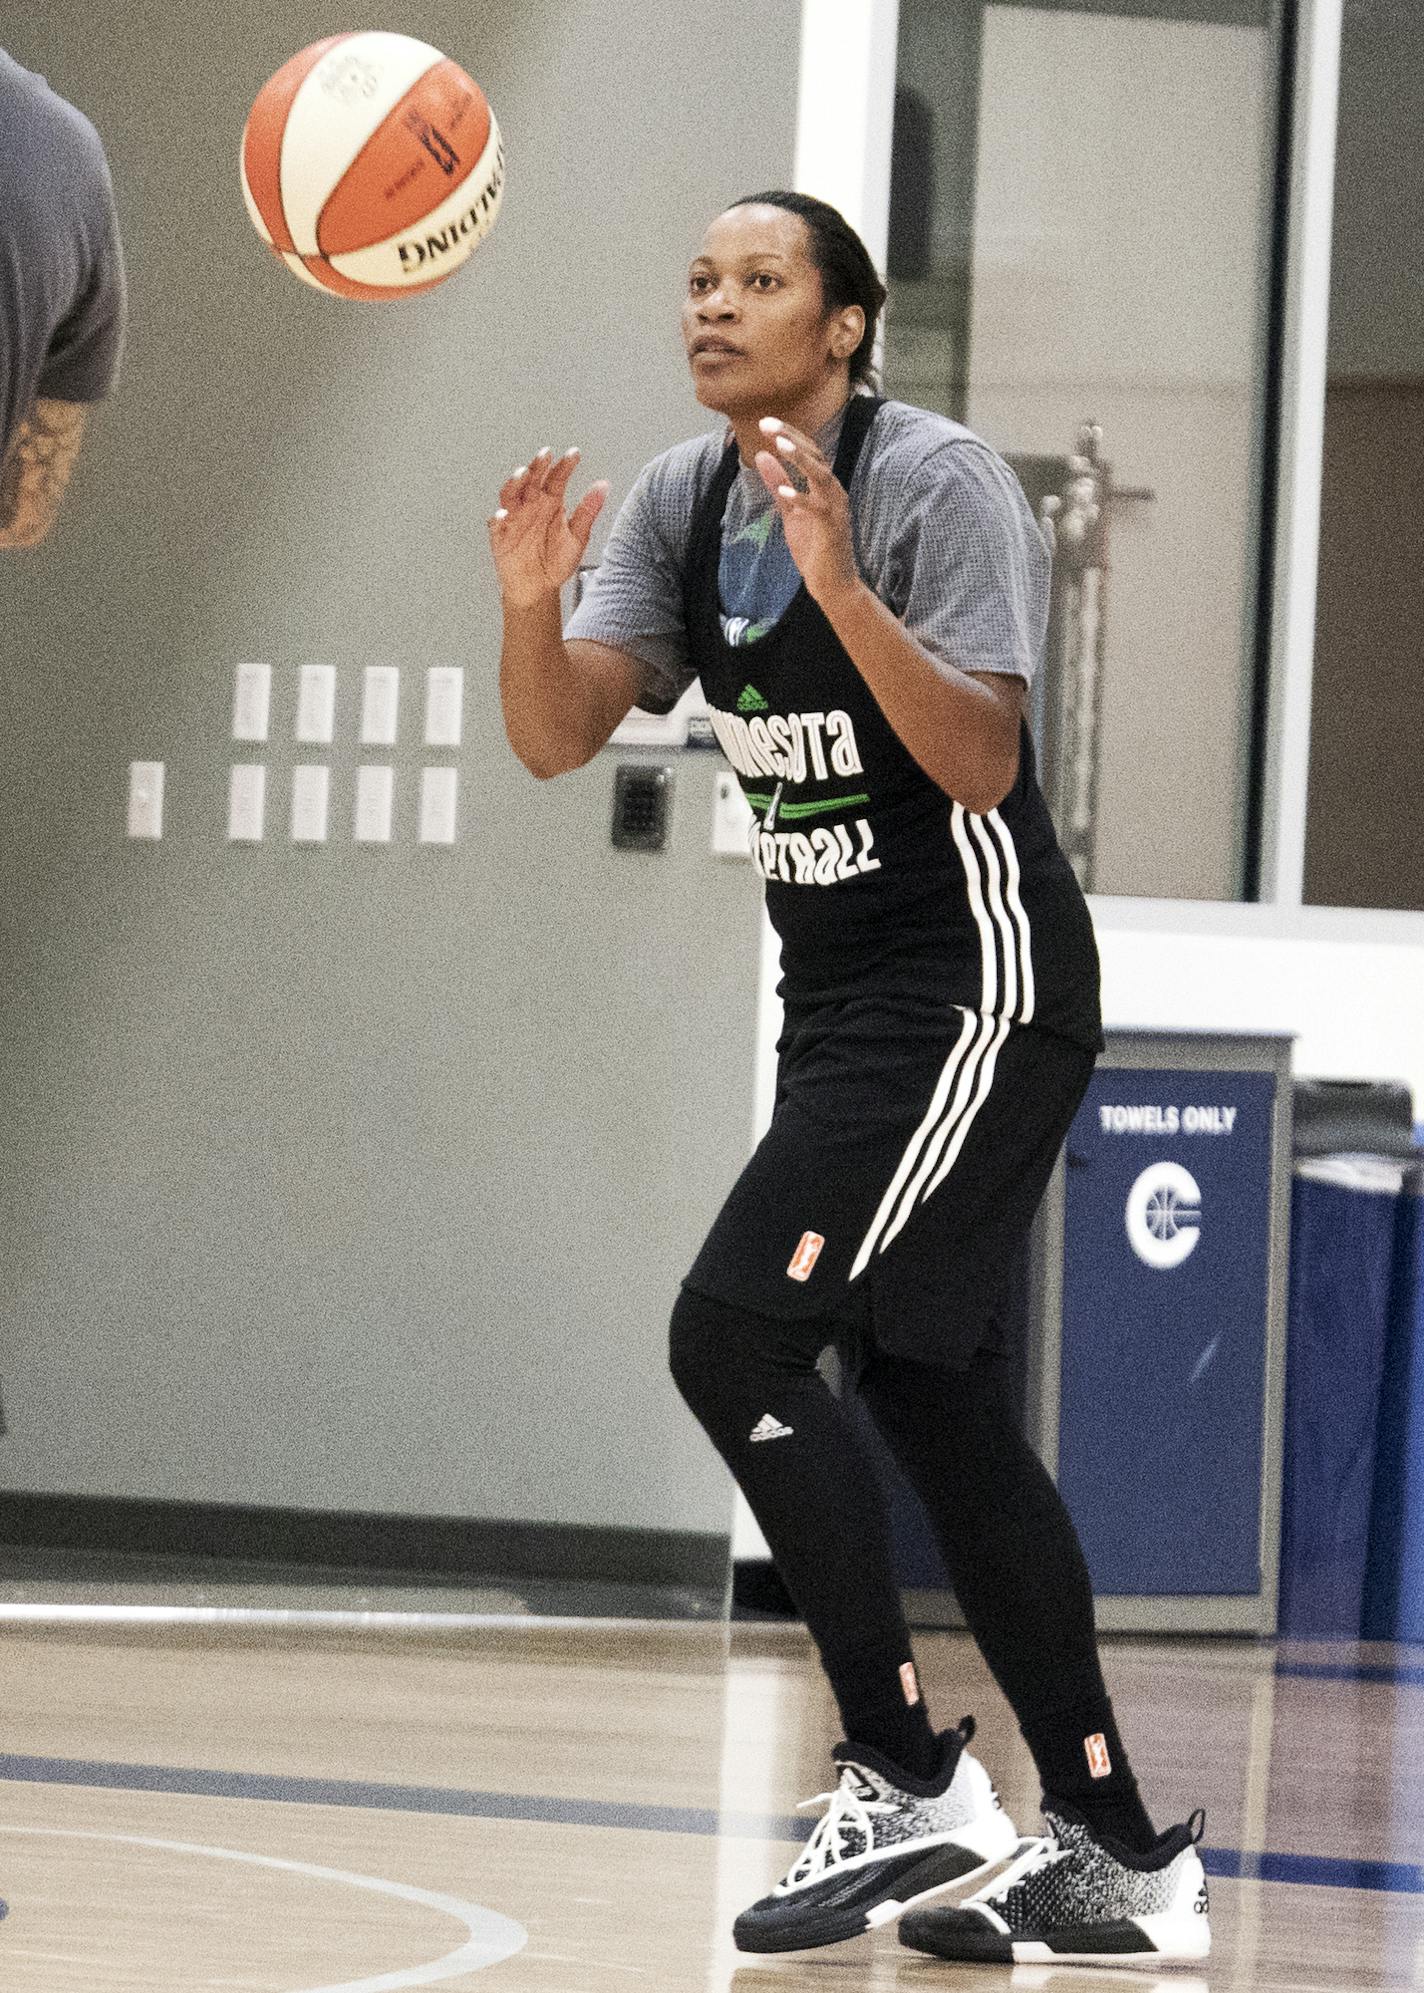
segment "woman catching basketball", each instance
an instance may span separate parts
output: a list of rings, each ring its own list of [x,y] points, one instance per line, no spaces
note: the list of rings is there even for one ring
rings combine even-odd
[[[1210,1946],[1197,1820],[1157,1835],[1141,1803],[1100,1670],[1089,1578],[1069,1514],[1019,1428],[1006,1379],[999,1301],[1102,1043],[1093,928],[1039,792],[1023,705],[1045,636],[1050,558],[1013,472],[967,428],[871,391],[871,354],[884,292],[864,245],[833,208],[780,190],[742,200],[714,220],[691,267],[682,323],[697,399],[727,426],[669,450],[641,473],[567,632],[558,593],[576,570],[608,488],[564,505],[578,456],[542,453],[505,483],[489,532],[505,605],[501,687],[510,744],[544,778],[589,762],[633,704],[666,711],[695,676],[758,821],[752,847],[782,950],[784,1017],[774,1118],[690,1270],[672,1314],[671,1359],[677,1384],[741,1486],[818,1648],[846,1728],[829,1808],[784,1881],[736,1920],[738,1946],[767,1953],[849,1938],[1003,1860],[1012,1865],[957,1908],[915,1911],[900,1927],[905,1942],[948,1959],[1203,1957]],[[815,1365],[830,1343],[850,1349],[862,1399],[930,1516],[964,1616],[1017,1718],[1043,1781],[1046,1834],[1021,1844],[969,1744],[972,1722],[936,1735],[920,1693],[875,1471]]]

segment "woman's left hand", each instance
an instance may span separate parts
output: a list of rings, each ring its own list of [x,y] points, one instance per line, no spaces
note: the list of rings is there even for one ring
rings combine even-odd
[[[769,446],[756,453],[756,466],[777,504],[789,549],[809,593],[823,609],[859,584],[848,496],[820,449],[808,435],[770,416],[759,424]]]

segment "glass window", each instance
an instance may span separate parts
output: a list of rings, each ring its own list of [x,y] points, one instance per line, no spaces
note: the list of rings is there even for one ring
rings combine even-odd
[[[1417,0],[1349,0],[1345,10],[1335,184],[1324,458],[1304,895],[1311,904],[1424,910],[1424,146],[1424,14]]]
[[[1096,892],[1202,899],[1239,898],[1247,868],[1248,791],[1261,643],[1262,504],[1271,352],[1281,0],[1038,0],[901,0],[885,354],[886,391],[963,420],[1013,463],[1037,508],[1057,513],[1053,629],[1036,718],[1050,802],[1082,882]]]

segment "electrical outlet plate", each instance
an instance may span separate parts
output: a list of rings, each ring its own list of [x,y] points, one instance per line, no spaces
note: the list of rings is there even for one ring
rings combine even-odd
[[[750,838],[755,818],[735,775],[727,771],[719,771],[715,777],[711,849],[714,854],[746,859],[750,856]]]
[[[165,780],[165,763],[136,761],[130,764],[127,822],[127,834],[131,839],[157,841],[162,839]]]

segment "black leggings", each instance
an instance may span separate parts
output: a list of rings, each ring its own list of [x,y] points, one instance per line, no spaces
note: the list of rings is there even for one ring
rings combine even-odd
[[[871,1349],[859,1385],[862,1400],[927,1512],[966,1621],[1032,1748],[1047,1790],[1066,1798],[1091,1790],[1082,1745],[1089,1732],[1107,1731],[1117,1759],[1112,1770],[1131,1780],[1111,1716],[1098,1655],[1090,1579],[1074,1527],[1051,1478],[1019,1429],[1001,1357],[980,1353],[963,1371],[922,1364]],[[671,1366],[678,1387],[739,1483],[819,1650],[849,1737],[863,1741],[904,1717],[903,1670],[912,1645],[892,1567],[884,1503],[875,1469],[816,1363],[829,1338],[827,1323],[753,1317],[684,1289],[671,1316]]]

